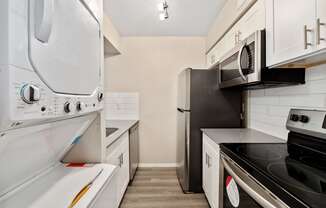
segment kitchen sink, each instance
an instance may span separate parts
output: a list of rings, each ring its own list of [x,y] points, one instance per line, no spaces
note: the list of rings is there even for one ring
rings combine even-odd
[[[118,128],[106,128],[106,137],[107,137],[112,134],[118,130]]]

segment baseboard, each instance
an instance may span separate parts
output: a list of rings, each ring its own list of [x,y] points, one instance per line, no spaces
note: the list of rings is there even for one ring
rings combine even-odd
[[[175,163],[139,163],[138,167],[143,168],[173,168],[177,167],[177,164]]]

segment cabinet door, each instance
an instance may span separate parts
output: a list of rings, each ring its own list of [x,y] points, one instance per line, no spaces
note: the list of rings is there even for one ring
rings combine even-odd
[[[318,42],[316,42],[318,49],[325,49],[326,47],[326,1],[324,0],[317,0],[317,6],[316,4],[317,11],[316,30],[316,36],[317,34],[316,41]]]
[[[212,193],[211,195],[212,184],[211,179],[212,181],[211,174],[212,174],[211,167],[212,161],[211,150],[210,146],[207,141],[207,139],[204,139],[204,143],[203,144],[204,148],[203,155],[203,188],[206,196],[211,206],[212,206]]]
[[[206,64],[207,68],[209,68],[213,66],[213,65],[217,63],[217,58],[215,53],[216,51],[216,46],[212,49],[211,50],[207,55],[206,58]]]
[[[123,196],[127,187],[129,183],[129,151],[129,147],[128,143],[124,143],[124,145],[122,149],[123,151],[121,155],[121,175],[120,179],[121,179],[120,183],[121,187],[121,196]]]
[[[212,208],[216,208],[218,207],[219,197],[219,154],[219,147],[217,150],[217,145],[209,144],[207,147],[207,161],[207,180],[207,187],[209,194],[209,201],[210,205]]]
[[[315,12],[316,7],[315,6],[316,2],[313,0],[281,0],[283,1],[275,0],[266,0],[266,21],[267,43],[267,65],[269,66],[288,61],[292,59],[297,58],[313,51],[314,47],[314,38]],[[304,28],[306,25],[306,31]]]
[[[204,139],[203,143],[202,160],[203,167],[202,172],[203,177],[202,178],[203,182],[202,183],[203,189],[208,199],[207,193],[208,189],[207,191],[207,153],[206,149],[207,144]]]
[[[219,156],[220,152],[219,151],[219,147],[218,149],[215,147],[211,146],[212,149],[211,149],[209,165],[210,176],[211,182],[210,180],[211,187],[210,185],[211,201],[211,207],[214,208],[218,208],[219,202],[219,161]]]
[[[116,141],[112,144],[113,146],[111,150],[110,148],[110,152],[106,158],[106,162],[113,165],[117,166],[118,170],[117,171],[116,177],[117,183],[117,195],[118,203],[120,203],[127,188],[129,181],[129,137],[128,133],[126,133],[123,135]]]
[[[218,208],[219,202],[219,146],[217,145],[210,139],[205,135],[203,135],[203,189],[211,207],[214,208]]]
[[[258,30],[261,30],[265,28],[265,1],[259,0],[250,9],[239,21],[238,25],[239,29],[238,37],[239,41],[241,41],[249,36],[253,33]]]

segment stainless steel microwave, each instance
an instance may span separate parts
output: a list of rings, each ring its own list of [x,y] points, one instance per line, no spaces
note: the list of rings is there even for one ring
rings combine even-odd
[[[270,69],[266,67],[266,37],[265,30],[259,30],[254,33],[245,39],[238,45],[230,51],[224,56],[222,58],[219,63],[219,84],[221,88],[225,88],[237,86],[244,86],[248,88],[256,89],[271,87],[283,86],[299,84],[305,84],[305,68],[295,69],[280,69],[274,68]]]

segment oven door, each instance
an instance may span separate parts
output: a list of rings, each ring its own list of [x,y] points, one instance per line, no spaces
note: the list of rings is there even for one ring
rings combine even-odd
[[[241,85],[249,83],[252,83],[260,81],[261,59],[261,51],[260,53],[261,48],[260,44],[262,43],[261,35],[261,31],[257,31],[257,32],[253,34],[243,41],[241,45],[238,46],[228,53],[221,61],[219,67],[219,75],[220,87],[224,88],[229,87]]]
[[[221,161],[224,168],[222,168],[223,172],[223,196],[220,197],[223,199],[223,207],[226,208],[248,208],[246,207],[255,208],[287,208],[289,207],[285,204],[267,189],[257,181],[228,157],[223,153],[221,155]]]

